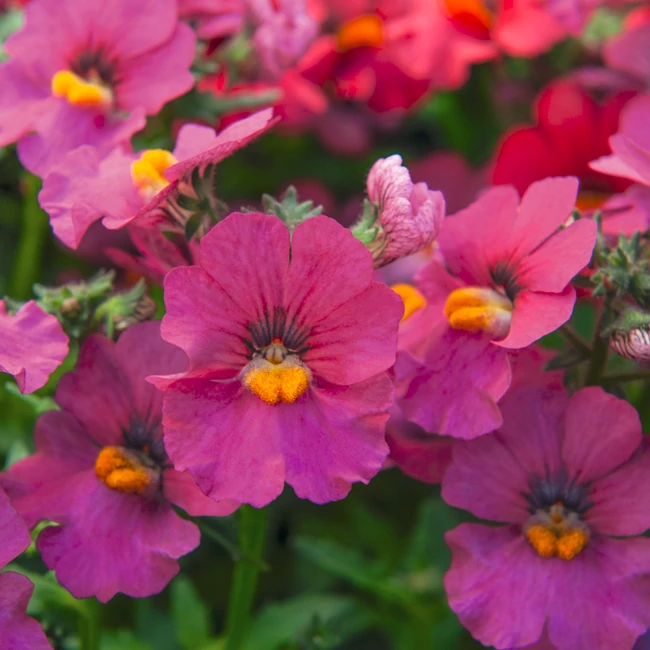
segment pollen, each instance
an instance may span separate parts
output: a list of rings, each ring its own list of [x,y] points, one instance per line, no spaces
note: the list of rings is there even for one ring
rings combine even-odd
[[[293,357],[289,358],[278,365],[261,359],[254,361],[244,376],[243,383],[245,387],[267,404],[274,405],[281,402],[294,403],[308,388],[311,381],[311,374],[305,366]]]
[[[143,494],[151,488],[156,479],[155,472],[138,461],[133,454],[122,448],[109,446],[102,449],[95,462],[95,475],[110,488],[121,492]]]
[[[539,524],[529,528],[526,532],[526,537],[531,545],[540,556],[549,558],[554,556],[556,553],[557,538],[553,532],[545,526]]]
[[[164,176],[164,172],[178,161],[171,152],[161,149],[154,149],[142,152],[139,159],[133,162],[131,166],[131,174],[134,184],[147,199],[152,197],[166,187],[170,183]]]
[[[443,314],[448,318],[451,328],[472,332],[478,332],[482,331],[496,337],[506,336],[510,327],[513,305],[509,299],[494,289],[481,287],[465,287],[454,290],[448,297],[443,309]]]
[[[556,553],[559,558],[566,560],[571,560],[581,553],[587,545],[589,541],[589,537],[586,531],[580,529],[576,529],[563,535],[557,540],[556,547]]]
[[[562,503],[556,503],[548,510],[540,510],[532,517],[524,528],[524,534],[527,540],[539,556],[546,558],[557,557],[563,560],[571,560],[578,556],[589,544],[590,536],[588,527],[581,521],[577,514],[566,509]]]
[[[411,285],[403,283],[392,285],[391,289],[401,297],[404,304],[404,313],[400,322],[404,322],[417,311],[425,307],[427,303],[426,299],[416,288]]]
[[[339,51],[344,52],[361,47],[379,47],[383,45],[384,41],[383,27],[381,18],[375,14],[366,14],[358,16],[343,24],[337,33],[337,43]]]
[[[51,88],[53,95],[60,97],[64,97],[70,104],[89,107],[110,105],[113,100],[113,95],[110,89],[100,83],[88,81],[68,70],[63,70],[58,72],[52,77]]]

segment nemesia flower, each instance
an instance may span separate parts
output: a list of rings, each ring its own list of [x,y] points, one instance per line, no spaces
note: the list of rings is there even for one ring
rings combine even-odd
[[[173,269],[164,280],[166,311],[161,330],[165,339],[184,349],[191,361],[187,373],[150,379],[165,389],[164,408],[165,447],[177,470],[188,469],[204,492],[215,499],[233,499],[261,507],[280,495],[286,480],[300,497],[321,503],[346,497],[353,482],[366,482],[380,470],[388,451],[383,435],[393,392],[386,370],[394,363],[398,323],[402,314],[402,302],[387,286],[373,282],[372,256],[350,232],[328,217],[315,216],[298,225],[292,233],[276,216],[256,213],[234,213],[219,223],[201,240],[200,265]]]
[[[650,112],[650,94],[645,94],[636,98],[628,104],[622,115],[619,131],[609,139],[612,155],[604,156],[592,162],[590,166],[597,171],[632,180],[646,186],[650,186],[650,125],[648,119]]]
[[[175,147],[172,152],[160,149],[147,150],[134,154],[118,148],[102,159],[97,149],[88,145],[80,147],[66,155],[46,176],[39,198],[42,207],[49,214],[53,230],[59,239],[72,248],[76,248],[90,225],[100,219],[107,228],[120,228],[129,224],[136,216],[146,214],[158,208],[166,212],[167,221],[184,230],[187,217],[179,206],[173,204],[173,194],[184,180],[181,190],[205,212],[212,208],[213,190],[211,186],[202,192],[201,184],[210,182],[216,164],[263,133],[272,123],[272,109],[266,109],[231,125],[217,135],[212,128],[195,124],[187,124],[180,129]],[[196,168],[200,171],[197,178],[183,179]]]
[[[178,9],[180,17],[193,23],[198,37],[207,40],[229,36],[240,31],[243,25],[245,10],[245,0],[178,0]]]
[[[31,393],[45,385],[50,375],[63,361],[68,353],[68,339],[56,317],[43,311],[33,300],[23,305],[14,316],[7,314],[5,303],[0,300],[0,371],[13,375],[22,393]]]
[[[107,3],[97,0],[32,0],[26,8],[25,26],[6,41],[4,49],[11,59],[0,67],[0,81],[3,91],[0,101],[0,146],[19,140],[19,153],[22,163],[36,174],[43,175],[51,164],[67,152],[83,144],[90,144],[106,152],[123,142],[144,126],[144,114],[156,114],[167,101],[184,93],[193,86],[193,78],[189,70],[194,54],[195,35],[187,25],[178,24],[175,0],[144,0],[140,2],[117,0]]]
[[[650,525],[650,508],[647,501],[650,449],[642,437],[638,414],[632,406],[597,387],[583,389],[568,399],[562,391],[531,389],[512,392],[503,402],[504,424],[498,431],[473,442],[458,442],[442,484],[442,496],[448,504],[468,510],[475,516],[506,525],[463,524],[444,535],[452,553],[452,564],[443,581],[451,608],[459,617],[461,622],[481,643],[501,649],[520,648],[538,642],[545,630],[549,640],[545,647],[561,650],[591,650],[598,647],[631,650],[636,640],[650,626],[650,606],[647,585],[650,562],[650,540],[640,536]]]
[[[603,58],[609,67],[637,78],[648,86],[650,82],[650,19],[646,16],[636,24],[632,24],[623,29],[620,33],[605,44],[603,52]]]
[[[508,350],[523,348],[556,329],[570,318],[575,300],[575,291],[569,283],[589,262],[596,238],[596,222],[584,218],[562,229],[573,208],[578,187],[576,178],[553,178],[531,184],[520,201],[515,188],[504,186],[492,188],[466,209],[446,219],[437,240],[447,268],[439,260],[433,260],[416,275],[416,285],[428,304],[401,325],[400,350],[396,367],[397,381],[409,381],[409,386],[400,403],[405,418],[421,426],[428,432],[469,439],[495,430],[503,422],[497,403],[512,383]]]
[[[19,574],[11,572],[0,573],[0,647],[15,650],[43,650],[51,648],[39,624],[24,613],[34,587],[27,578]],[[29,546],[31,539],[25,522],[12,507],[6,494],[0,488],[0,570]]]
[[[577,207],[582,210],[591,210],[602,207],[611,195],[623,192],[630,186],[631,182],[596,172],[589,167],[590,162],[609,151],[608,138],[617,131],[620,113],[635,93],[630,91],[611,94],[600,104],[576,83],[569,81],[557,81],[546,87],[537,99],[535,108],[537,124],[532,127],[516,127],[507,132],[497,147],[492,175],[493,184],[512,184],[522,195],[532,182],[551,176],[572,175],[580,179],[580,192],[578,196]]]
[[[370,170],[367,180],[367,193],[373,209],[373,228],[377,228],[377,234],[368,246],[372,253],[375,267],[383,266],[395,260],[417,252],[433,243],[441,227],[445,214],[445,201],[441,192],[429,190],[425,183],[413,183],[407,168],[402,165],[402,158],[398,155],[393,155],[387,158],[377,160]]]
[[[305,0],[247,0],[255,29],[252,39],[252,44],[258,56],[262,67],[270,78],[279,78],[284,70],[293,67],[307,50],[318,33],[318,25],[312,16],[307,12]]]
[[[193,515],[229,515],[238,504],[231,502],[218,503],[203,496],[188,474],[171,469],[162,442],[161,417],[162,395],[144,379],[148,374],[179,371],[187,364],[183,353],[160,339],[158,321],[133,325],[115,343],[97,334],[87,338],[81,349],[77,368],[62,377],[54,397],[62,410],[45,412],[35,424],[35,454],[12,465],[2,480],[17,510],[32,527],[44,519],[59,525],[45,527],[36,541],[44,563],[57,574],[57,580],[77,598],[95,596],[104,603],[120,591],[135,598],[158,593],[179,571],[177,559],[199,546],[199,528],[175,514],[172,503]]]

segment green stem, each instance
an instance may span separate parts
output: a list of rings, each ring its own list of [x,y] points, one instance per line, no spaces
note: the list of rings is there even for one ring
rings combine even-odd
[[[561,332],[566,338],[575,348],[579,350],[585,354],[585,356],[590,357],[592,352],[590,345],[576,332],[568,325],[561,326]]]
[[[43,250],[49,231],[47,214],[40,207],[38,200],[38,194],[40,187],[40,179],[30,174],[25,174],[22,179],[22,185],[24,189],[24,196],[22,220],[22,227],[13,264],[11,279],[9,285],[9,293],[14,297],[24,299],[31,298],[33,284],[39,279]]]
[[[101,608],[98,602],[93,599],[88,599],[82,602],[84,611],[79,618],[78,629],[81,645],[81,650],[99,650],[101,643]]]
[[[263,509],[257,509],[245,505],[240,508],[240,522],[239,547],[242,557],[236,562],[229,599],[226,627],[226,639],[225,650],[240,650],[243,646],[248,631],[251,615],[251,610],[256,590],[257,580],[260,569],[266,533],[267,521],[267,512]]]
[[[596,322],[591,350],[591,357],[585,381],[585,386],[599,385],[601,381],[607,362],[609,350],[609,343],[608,339],[604,339],[601,335],[606,313],[608,312],[609,305],[605,304]]]
[[[650,380],[650,371],[639,371],[635,372],[629,372],[613,373],[601,376],[604,383],[621,382],[641,380]]]

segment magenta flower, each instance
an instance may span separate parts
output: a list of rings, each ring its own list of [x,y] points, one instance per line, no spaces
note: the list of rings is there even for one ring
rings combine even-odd
[[[612,151],[612,155],[604,156],[591,163],[591,167],[600,172],[630,179],[646,186],[650,186],[650,94],[644,94],[629,102],[622,114],[618,133],[610,137],[609,141]]]
[[[345,228],[325,216],[312,217],[296,227],[293,233],[275,216],[254,213],[234,213],[215,226],[201,241],[200,265],[173,269],[165,278],[166,313],[162,328],[163,338],[185,350],[191,362],[185,374],[153,380],[166,387],[164,405],[165,447],[177,470],[188,469],[204,492],[215,499],[233,499],[261,507],[280,495],[286,480],[300,497],[321,503],[345,497],[354,481],[368,482],[380,469],[388,451],[383,435],[393,392],[386,370],[393,364],[402,305],[398,297],[384,285],[372,281],[373,270],[370,253]]]
[[[194,26],[199,38],[207,40],[226,37],[239,32],[243,26],[245,13],[245,0],[178,0],[179,12],[180,17],[191,22]]]
[[[285,70],[295,66],[317,36],[319,29],[317,22],[308,12],[305,0],[247,0],[253,22],[256,26],[252,39],[252,44],[259,58],[261,66],[271,79],[278,79]]]
[[[5,304],[0,300],[0,371],[13,375],[22,393],[31,393],[45,385],[50,375],[63,361],[68,353],[68,339],[56,318],[45,312],[33,301],[29,301],[19,309],[14,317],[7,314]]]
[[[76,248],[90,225],[103,217],[102,224],[111,229],[125,227],[137,216],[143,217],[159,208],[165,213],[166,221],[184,231],[183,212],[178,205],[166,205],[173,199],[184,176],[197,166],[204,172],[207,166],[213,166],[266,131],[272,124],[272,109],[267,109],[232,124],[217,135],[212,128],[195,124],[184,125],[179,132],[175,149],[171,152],[162,149],[146,150],[136,154],[117,148],[103,158],[98,150],[91,146],[82,146],[67,154],[46,176],[39,197],[42,208],[48,212],[53,230],[59,239],[72,248]],[[191,182],[187,181],[179,188],[188,192],[195,201],[199,198]]]
[[[441,227],[445,214],[445,201],[441,192],[429,190],[425,183],[413,183],[408,170],[402,164],[402,158],[398,155],[393,155],[387,158],[377,160],[370,170],[367,181],[367,192],[369,201],[373,204],[372,226],[377,229],[377,234],[369,245],[376,268],[417,252],[433,243]]]
[[[585,388],[568,399],[562,391],[529,389],[511,393],[503,403],[504,425],[493,435],[455,445],[452,462],[442,482],[442,496],[449,504],[469,510],[474,516],[507,525],[493,526],[465,523],[445,535],[452,552],[452,564],[444,580],[450,606],[467,629],[482,643],[500,649],[519,648],[537,642],[546,630],[550,642],[542,646],[559,650],[591,650],[598,648],[629,650],[650,625],[650,606],[647,575],[650,571],[650,539],[639,536],[650,527],[650,508],[646,497],[650,488],[650,449],[643,439],[636,409],[598,388]]]
[[[135,597],[149,596],[162,590],[179,570],[177,559],[199,546],[199,528],[175,514],[172,503],[195,515],[223,515],[232,512],[237,504],[206,499],[188,474],[171,469],[162,443],[161,418],[162,394],[144,380],[148,374],[180,371],[186,364],[184,353],[161,340],[157,321],[134,325],[122,335],[116,344],[98,334],[87,339],[82,348],[76,370],[62,377],[55,397],[62,410],[47,412],[38,420],[35,431],[36,454],[11,466],[3,481],[18,511],[32,527],[44,519],[60,524],[44,528],[36,543],[45,564],[57,574],[58,581],[77,598],[95,596],[104,603],[119,592]]]
[[[30,617],[25,613],[34,588],[29,579],[20,574],[12,572],[0,573],[0,647],[10,650],[53,650],[38,622]]]
[[[24,613],[34,587],[27,578],[17,573],[6,572],[0,574],[0,647],[15,650],[42,650],[51,648],[39,624]],[[0,488],[0,569],[28,548],[31,540],[26,524],[14,509],[5,493]]]
[[[588,264],[596,239],[596,223],[585,218],[563,228],[572,211],[577,191],[577,180],[573,178],[552,178],[532,184],[519,203],[517,192],[510,186],[492,188],[466,209],[445,220],[438,242],[447,267],[434,259],[416,275],[416,282],[428,304],[403,324],[401,334],[401,350],[395,370],[399,380],[411,382],[400,404],[406,419],[420,425],[428,432],[470,439],[489,432],[500,426],[502,420],[497,403],[512,382],[507,350],[523,348],[556,329],[570,318],[575,300],[575,291],[569,284],[572,278]]]
[[[0,101],[0,146],[19,140],[19,154],[24,166],[42,176],[51,165],[65,153],[83,144],[90,144],[106,152],[128,139],[144,125],[144,114],[156,114],[167,101],[184,93],[192,87],[194,81],[189,69],[194,56],[194,34],[188,26],[178,23],[176,2],[172,0],[117,0],[107,3],[100,0],[32,0],[27,7],[25,26],[6,41],[5,50],[11,59],[0,67],[0,81],[3,91]]]

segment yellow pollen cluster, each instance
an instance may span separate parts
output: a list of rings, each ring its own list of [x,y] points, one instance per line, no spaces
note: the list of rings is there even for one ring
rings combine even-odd
[[[588,544],[589,540],[589,535],[585,530],[578,528],[570,530],[560,531],[554,531],[549,527],[542,524],[536,524],[526,530],[525,534],[528,541],[534,549],[540,556],[548,558],[556,556],[565,560],[571,560],[581,553]]]
[[[131,168],[131,174],[134,184],[148,199],[166,187],[170,183],[164,176],[164,172],[171,166],[177,163],[176,158],[169,151],[161,149],[155,149],[142,152],[140,158],[132,163]]]
[[[244,376],[243,385],[267,404],[274,405],[281,402],[293,403],[308,389],[311,379],[309,371],[301,365],[295,364],[288,365],[283,363],[277,364],[263,362],[263,366],[252,367]]]
[[[110,89],[98,82],[93,82],[87,81],[69,70],[61,70],[52,77],[51,88],[53,95],[66,98],[68,102],[74,105],[90,107],[97,106],[110,105],[113,100],[113,95]]]
[[[391,286],[392,290],[400,296],[404,304],[404,313],[400,322],[405,322],[412,314],[426,306],[427,302],[425,297],[414,287],[408,284],[401,283]]]
[[[384,39],[382,20],[377,14],[365,14],[354,18],[341,26],[337,33],[337,41],[338,49],[343,52],[360,47],[379,47],[383,45]]]
[[[507,297],[493,289],[481,287],[464,287],[454,290],[448,297],[443,310],[452,328],[472,332],[484,331],[494,336],[503,337],[509,332],[513,304]]]
[[[151,470],[142,465],[122,448],[109,446],[102,449],[95,462],[95,475],[110,488],[121,492],[143,494],[149,487],[153,478]]]

